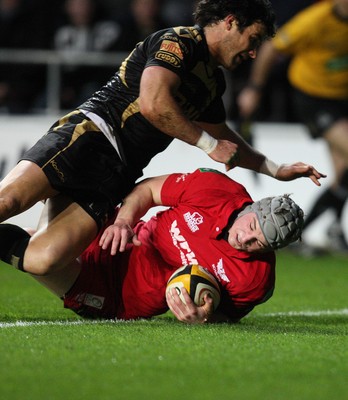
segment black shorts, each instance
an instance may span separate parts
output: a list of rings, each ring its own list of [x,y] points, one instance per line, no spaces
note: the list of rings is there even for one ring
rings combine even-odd
[[[38,165],[46,175],[52,187],[61,193],[68,195],[86,211],[97,222],[99,229],[113,214],[115,208],[133,188],[137,177],[133,176],[128,167],[123,163],[114,147],[96,125],[80,111],[74,111],[56,122],[42,138],[30,149],[23,155],[22,160],[28,160]]]
[[[311,136],[314,138],[322,137],[325,132],[337,121],[343,118],[348,118],[348,100],[338,100],[316,97],[307,95],[297,90],[294,90],[293,97],[293,104],[296,115],[309,129]]]

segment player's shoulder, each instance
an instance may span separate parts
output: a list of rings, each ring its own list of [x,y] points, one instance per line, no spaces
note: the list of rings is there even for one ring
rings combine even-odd
[[[194,171],[200,174],[211,174],[209,173],[214,174],[222,175],[227,176],[222,172],[213,168],[201,167]]]
[[[195,170],[191,175],[191,180],[197,184],[202,186],[206,190],[218,190],[221,192],[231,192],[244,194],[245,190],[244,186],[233,179],[223,172],[212,168],[206,168],[202,167]]]
[[[223,173],[217,170],[210,168],[199,168],[191,172],[179,173],[174,173],[169,175],[165,183],[170,182],[170,187],[173,183],[182,186],[186,186],[191,189],[200,187],[206,189],[218,186],[217,181],[226,179],[230,179]]]
[[[176,44],[181,50],[185,54],[191,54],[193,50],[198,48],[204,47],[205,42],[204,37],[203,30],[197,25],[193,26],[178,26],[164,29],[160,31],[156,32],[149,37],[150,41],[155,42],[161,42],[162,47],[167,45],[170,51],[172,46]]]
[[[191,172],[181,173],[176,173],[170,174],[166,182],[168,181],[177,183],[178,184],[184,184],[189,187],[193,189],[193,186],[198,187],[206,191],[212,189],[217,190],[217,189],[230,191],[232,185],[233,188],[238,187],[243,187],[242,185],[235,181],[224,173],[218,170],[212,168],[202,167]]]
[[[153,56],[155,60],[163,66],[172,65],[174,72],[183,68],[189,70],[195,66],[199,60],[208,62],[208,48],[202,28],[197,25],[195,26],[180,26],[167,28],[156,32],[147,37],[140,45],[139,49],[144,50],[146,54]]]
[[[220,182],[223,181],[234,183],[238,183],[237,182],[233,180],[233,179],[223,172],[214,168],[200,167],[193,172],[194,177],[197,179],[207,180],[207,179]]]
[[[211,168],[202,167],[197,169],[192,173],[192,177],[195,179],[200,180],[205,180],[203,181],[210,180],[214,180],[212,181],[219,180],[223,180],[227,179],[230,180],[230,179],[227,175],[220,171],[212,168]]]
[[[204,36],[203,29],[197,25],[192,26],[180,26],[168,27],[154,32],[148,36],[145,40],[148,40],[152,38],[158,38],[156,37],[171,39],[176,40],[180,38],[184,40],[194,41],[192,42],[198,43],[202,41]]]

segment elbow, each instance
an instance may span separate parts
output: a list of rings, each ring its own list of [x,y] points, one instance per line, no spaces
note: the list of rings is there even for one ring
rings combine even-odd
[[[158,127],[162,126],[162,124],[170,118],[170,113],[165,106],[165,102],[157,100],[153,100],[139,99],[139,109],[142,116],[152,124]]]
[[[154,101],[150,101],[146,99],[144,99],[140,97],[139,100],[139,110],[142,115],[147,119],[151,121],[156,111],[155,103]]]

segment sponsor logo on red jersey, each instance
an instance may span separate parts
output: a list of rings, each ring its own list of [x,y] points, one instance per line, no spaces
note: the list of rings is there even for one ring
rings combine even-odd
[[[183,215],[186,222],[189,228],[192,232],[195,232],[199,230],[198,224],[199,225],[203,223],[203,217],[197,212],[192,213],[188,212]]]
[[[182,265],[193,264],[198,264],[195,253],[192,251],[188,242],[184,236],[182,234],[179,227],[178,228],[177,220],[174,220],[171,226],[170,231],[174,246],[179,250],[182,263]]]
[[[215,274],[221,281],[230,282],[230,280],[226,274],[223,265],[223,260],[222,258],[217,262],[216,266],[215,264],[212,265]]]

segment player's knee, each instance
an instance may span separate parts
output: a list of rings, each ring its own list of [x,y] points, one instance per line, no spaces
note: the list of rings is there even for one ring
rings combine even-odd
[[[44,249],[36,250],[32,250],[28,248],[24,258],[23,267],[24,271],[34,275],[41,276],[46,276],[50,275],[59,269],[59,266],[61,266],[61,261],[56,257],[55,252],[48,248]]]

